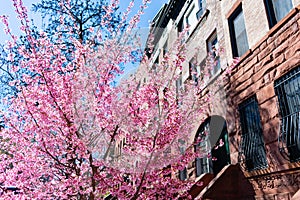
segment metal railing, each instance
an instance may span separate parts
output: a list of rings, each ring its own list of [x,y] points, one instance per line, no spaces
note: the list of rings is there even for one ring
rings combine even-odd
[[[263,140],[261,134],[261,130],[257,130],[254,132],[250,132],[244,135],[242,135],[242,139],[239,153],[241,157],[240,158],[240,162],[247,171],[250,171],[262,169],[267,167],[267,165],[266,154]]]
[[[251,171],[261,169],[267,167],[266,153],[263,139],[259,109],[256,97],[249,98],[245,101],[239,106],[242,134],[241,138],[242,138],[239,149],[239,159],[240,163],[244,166],[246,170]]]
[[[297,112],[290,115],[286,116],[281,119],[281,128],[278,140],[279,144],[280,152],[285,153],[289,158],[291,162],[299,161],[300,159],[300,136],[299,131],[300,133],[299,127],[300,129],[299,123],[300,113],[298,112]]]
[[[297,67],[279,79],[275,81],[274,86],[275,92],[277,96],[279,111],[281,119],[281,127],[278,139],[279,148],[280,152],[284,153],[288,158],[292,162],[299,161],[300,159],[300,98],[300,67]]]

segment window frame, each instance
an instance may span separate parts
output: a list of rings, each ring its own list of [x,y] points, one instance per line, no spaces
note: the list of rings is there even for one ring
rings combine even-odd
[[[185,17],[185,22],[187,26],[192,26],[190,19],[189,21],[190,17],[194,17],[192,15],[195,8],[195,7],[194,3],[193,5],[190,6],[192,7],[190,7],[188,12],[186,16]]]
[[[199,9],[196,14],[197,19],[199,20],[204,13],[205,13],[206,7],[206,0],[198,0],[198,5]]]
[[[212,60],[213,58],[214,65],[210,72],[211,76],[213,76],[218,73],[221,69],[220,60],[220,58],[218,54],[219,48],[219,42],[216,29],[214,30],[211,35],[207,38],[206,43],[208,55],[206,56],[211,57]],[[216,44],[218,45],[215,45],[213,44],[215,40],[217,41]],[[213,48],[214,46],[215,48],[215,49]]]
[[[200,153],[195,159],[195,176],[198,177],[202,174],[206,173],[210,173],[215,175],[219,173],[225,166],[231,163],[228,137],[227,124],[225,119],[221,116],[217,115],[214,115],[207,118],[201,125],[197,131],[194,141],[194,150],[196,154]],[[218,138],[215,137],[218,136]]]
[[[241,14],[243,18],[244,21],[245,35],[247,42],[247,49],[249,49],[249,43],[248,38],[245,21],[244,13],[242,8],[242,4],[240,4],[228,18],[228,23],[230,36],[232,52],[233,57],[240,57],[246,53],[247,51],[247,50],[239,55],[239,51],[237,39],[235,32],[234,20]]]
[[[277,20],[278,16],[276,16],[276,12],[275,11],[276,7],[274,5],[273,0],[264,0],[265,8],[268,20],[269,26],[269,28],[271,28],[277,24],[282,18]],[[290,11],[293,7],[293,2],[290,0],[288,0],[291,6]],[[288,14],[287,12],[286,15]]]
[[[168,40],[166,40],[163,46],[163,57],[165,57],[165,56],[168,52]]]

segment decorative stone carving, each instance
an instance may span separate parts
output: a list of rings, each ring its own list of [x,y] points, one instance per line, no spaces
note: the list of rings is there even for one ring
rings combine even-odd
[[[252,184],[255,191],[260,190],[276,189],[288,187],[294,187],[299,188],[300,186],[300,172],[296,173],[290,174],[278,174],[268,175],[251,179],[249,180]]]

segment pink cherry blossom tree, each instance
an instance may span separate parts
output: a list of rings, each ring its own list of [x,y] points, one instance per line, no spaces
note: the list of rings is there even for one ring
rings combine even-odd
[[[76,48],[71,54],[72,62],[68,61],[64,52],[64,41],[54,43],[41,31],[38,38],[32,36],[26,9],[20,0],[14,0],[17,15],[21,21],[21,28],[30,46],[19,46],[17,54],[21,55],[23,59],[18,60],[18,66],[9,66],[12,73],[20,69],[27,69],[31,74],[24,74],[16,80],[9,82],[17,89],[18,95],[6,100],[7,106],[3,114],[5,127],[0,133],[1,145],[0,164],[0,187],[13,186],[17,188],[17,192],[0,192],[1,198],[14,199],[102,199],[109,194],[119,199],[175,199],[181,197],[190,198],[188,191],[193,182],[181,181],[175,177],[176,172],[194,160],[200,152],[194,153],[193,142],[188,139],[201,115],[208,109],[211,98],[209,92],[200,100],[199,96],[203,90],[203,84],[186,83],[183,88],[178,88],[175,83],[178,79],[185,57],[185,47],[180,38],[174,44],[172,51],[168,52],[161,63],[153,71],[148,57],[143,57],[141,64],[145,69],[142,75],[148,79],[143,83],[135,75],[116,86],[112,84],[118,74],[122,73],[121,66],[135,59],[131,52],[138,51],[140,44],[133,41],[132,34],[149,0],[143,0],[139,12],[130,19],[126,31],[111,30],[114,37],[106,38],[101,30],[90,30],[90,37],[94,37],[101,45],[94,49],[92,42],[84,44],[75,38],[69,38]],[[112,0],[101,23],[105,26],[120,1]],[[11,50],[17,42],[17,37],[11,33],[6,17],[2,16],[2,20],[6,26],[6,32],[13,37],[6,49]],[[122,28],[126,22],[134,1],[131,1],[119,25]],[[13,60],[15,51],[8,56]]]

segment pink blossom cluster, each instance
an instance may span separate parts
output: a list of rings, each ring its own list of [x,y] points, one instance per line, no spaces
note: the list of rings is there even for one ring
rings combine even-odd
[[[112,83],[118,74],[122,73],[121,66],[131,61],[131,52],[138,49],[139,44],[130,41],[132,33],[149,1],[144,0],[137,14],[128,20],[128,15],[135,2],[131,1],[120,24],[129,21],[128,31],[110,33],[116,37],[104,39],[101,29],[92,36],[98,39],[102,44],[96,51],[91,44],[82,44],[80,40],[70,38],[76,49],[71,55],[73,62],[69,62],[62,50],[66,46],[61,42],[53,43],[42,31],[39,38],[33,37],[29,26],[27,12],[21,0],[13,0],[17,15],[21,21],[21,29],[26,36],[29,46],[18,46],[18,53],[23,59],[15,60],[14,43],[8,47],[10,60],[18,62],[18,66],[10,66],[11,74],[20,69],[25,69],[31,72],[10,83],[19,90],[19,94],[6,101],[10,104],[5,113],[5,129],[0,132],[1,143],[0,150],[0,186],[16,186],[19,192],[8,192],[0,194],[0,198],[17,199],[101,199],[108,194],[123,199],[163,199],[190,198],[188,191],[192,183],[175,178],[177,172],[190,162],[197,156],[193,150],[193,144],[188,138],[200,116],[210,105],[200,102],[199,95],[203,89],[201,85],[186,84],[185,89],[178,92],[174,83],[185,59],[185,48],[179,37],[174,48],[165,57],[156,71],[146,70],[147,81],[143,83],[134,76],[113,88]],[[106,9],[106,14],[103,18],[102,25],[107,25],[120,1],[114,0]],[[11,34],[6,17],[1,17],[8,34]],[[186,148],[183,154],[179,147],[184,139]],[[145,57],[141,65],[148,66],[150,61]]]

